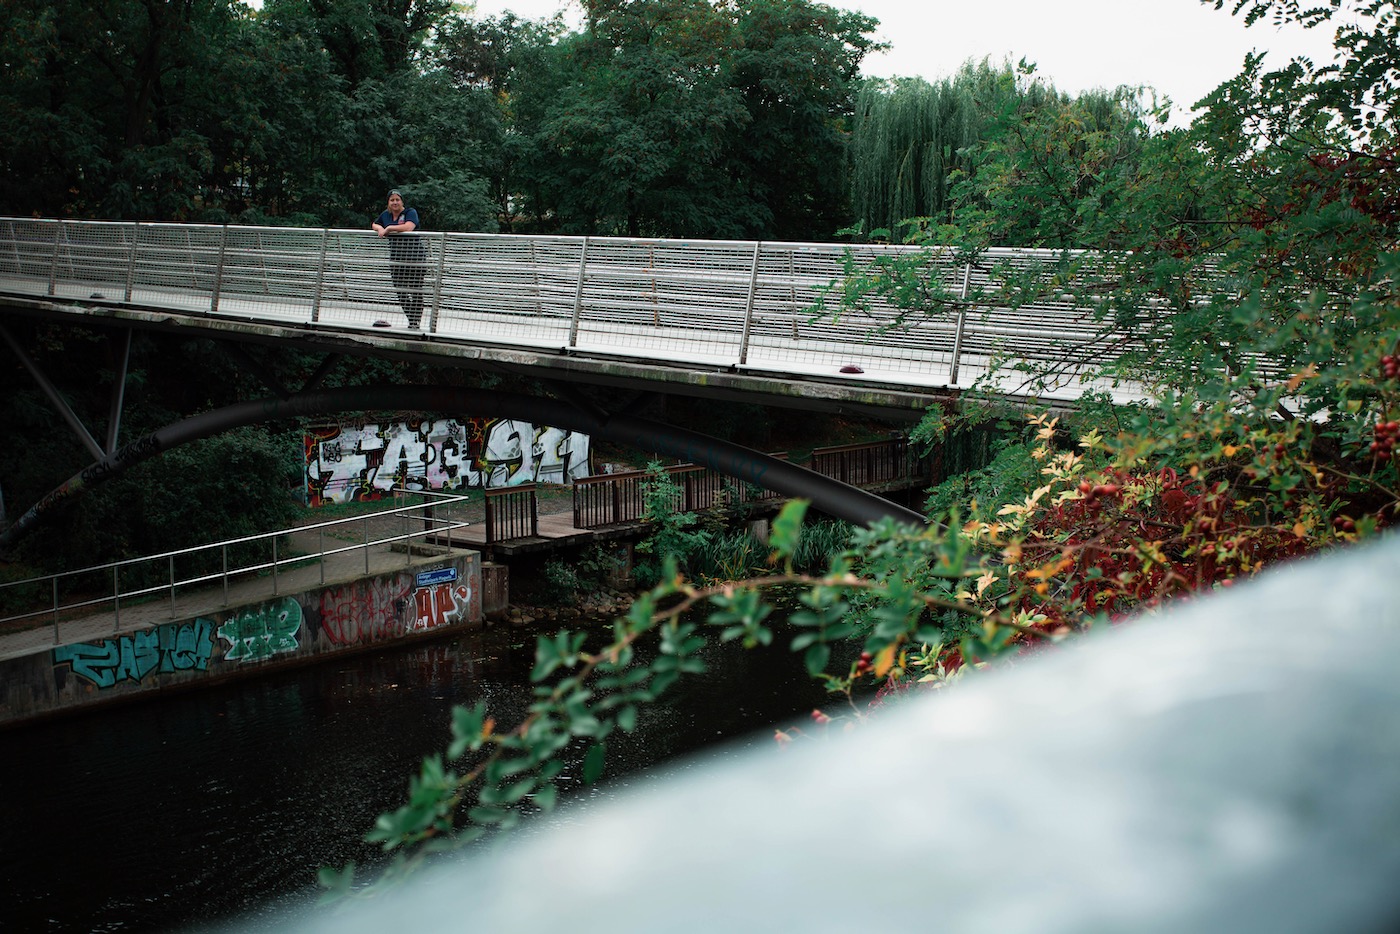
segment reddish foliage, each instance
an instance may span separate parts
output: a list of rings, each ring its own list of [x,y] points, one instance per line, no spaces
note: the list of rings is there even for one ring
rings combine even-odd
[[[1060,502],[1043,512],[1032,527],[1023,548],[1021,608],[1047,617],[1035,627],[1051,633],[1066,625],[1074,627],[1084,615],[1107,614],[1114,619],[1133,609],[1151,607],[1173,596],[1207,588],[1269,563],[1302,554],[1308,549],[1308,540],[1286,529],[1253,521],[1225,482],[1206,483],[1166,470],[1142,476],[1114,470],[1103,482],[1090,486],[1083,497]],[[1036,579],[1034,567],[1052,561],[1057,554],[1060,560],[1053,572]]]
[[[1234,578],[1271,563],[1304,554],[1318,543],[1315,536],[1296,534],[1291,526],[1256,522],[1231,486],[1223,481],[1203,482],[1168,469],[1136,475],[1118,469],[1078,485],[1079,496],[1051,505],[1036,516],[1021,542],[1020,558],[1010,582],[1015,598],[1007,610],[1040,617],[1029,627],[1049,637],[1082,628],[1090,618],[1104,616],[1116,624],[1129,613],[1205,589],[1229,585]],[[871,705],[873,710],[892,696],[927,685],[893,676],[881,687]],[[949,646],[938,659],[947,671],[957,671],[966,661],[959,647]],[[1051,643],[1023,632],[1012,640],[1023,653]]]

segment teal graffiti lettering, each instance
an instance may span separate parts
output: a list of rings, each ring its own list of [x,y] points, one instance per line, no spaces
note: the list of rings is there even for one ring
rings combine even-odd
[[[277,654],[295,651],[298,647],[297,635],[302,623],[302,611],[300,605],[290,597],[231,617],[218,627],[218,636],[230,644],[224,658],[231,660],[259,660]]]
[[[213,650],[213,625],[209,620],[198,619],[193,621],[167,624],[98,643],[78,643],[57,647],[52,651],[55,665],[67,663],[76,675],[101,688],[108,688],[120,681],[140,682],[153,673],[166,674],[192,670],[206,670]]]

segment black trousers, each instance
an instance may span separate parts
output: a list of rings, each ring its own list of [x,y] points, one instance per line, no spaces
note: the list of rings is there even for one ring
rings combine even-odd
[[[422,317],[423,301],[423,284],[426,273],[426,265],[422,263],[402,262],[391,262],[391,277],[399,302],[405,313],[410,327],[414,328],[418,327]]]
[[[411,234],[392,235],[390,239],[390,269],[391,279],[400,304],[404,311],[410,328],[419,328],[423,309],[423,286],[427,269],[427,253],[424,243]]]

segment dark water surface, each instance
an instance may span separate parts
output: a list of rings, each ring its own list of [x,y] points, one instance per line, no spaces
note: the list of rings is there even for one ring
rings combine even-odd
[[[379,813],[403,804],[409,775],[425,755],[446,748],[450,705],[484,699],[500,724],[515,722],[529,703],[528,675],[533,659],[534,634],[520,629],[498,628],[456,639],[334,661],[255,680],[0,733],[0,932],[102,932],[175,931],[243,915],[275,917],[291,901],[313,897],[318,867],[375,863],[378,851],[361,841]],[[735,646],[713,646],[705,656],[711,672],[681,683],[667,702],[643,713],[635,734],[610,738],[609,777],[625,775],[724,738],[742,736],[739,747],[770,742],[770,726],[826,701],[821,687],[805,677],[799,657],[781,647],[749,653]]]

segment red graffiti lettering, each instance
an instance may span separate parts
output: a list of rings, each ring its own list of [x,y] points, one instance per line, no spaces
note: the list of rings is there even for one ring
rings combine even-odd
[[[332,643],[338,645],[361,644],[391,637],[403,631],[402,618],[409,596],[401,581],[374,581],[358,586],[329,589],[322,593],[320,600],[320,619],[321,629]]]
[[[470,606],[470,588],[464,583],[458,582],[420,588],[415,593],[416,617],[411,627],[416,631],[425,631],[465,619]]]

